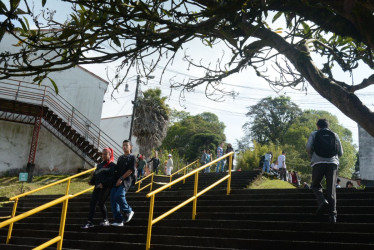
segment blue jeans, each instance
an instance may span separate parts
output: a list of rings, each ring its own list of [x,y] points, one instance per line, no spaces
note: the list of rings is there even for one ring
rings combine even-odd
[[[125,188],[121,185],[122,186],[114,187],[112,188],[110,194],[110,199],[113,216],[115,222],[123,222],[123,216],[121,212],[122,211],[126,213],[130,213],[132,210],[130,206],[128,204],[125,197],[126,193]]]
[[[220,172],[220,164],[221,166],[221,172],[224,172],[225,159],[222,160],[217,163],[216,170],[217,173]]]
[[[138,176],[137,176],[139,179],[143,177],[144,175],[144,168],[140,169],[138,169]]]
[[[265,160],[263,166],[263,171],[269,173],[270,169],[270,165],[269,161]]]

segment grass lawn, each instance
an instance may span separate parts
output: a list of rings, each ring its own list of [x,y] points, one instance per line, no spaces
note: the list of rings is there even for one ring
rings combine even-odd
[[[21,194],[22,183],[18,181],[18,177],[0,177],[0,197],[4,197],[9,198]],[[34,176],[32,184],[25,182],[23,185],[23,192],[30,191],[65,178],[69,176],[57,175],[45,175],[43,176]],[[70,185],[70,194],[74,194],[85,189],[89,188],[88,182],[91,178],[89,174],[85,176],[73,179]],[[31,195],[64,195],[65,193],[67,182],[62,183],[34,193]]]
[[[267,177],[263,176],[262,176],[258,178],[249,186],[249,189],[291,189],[296,188],[295,186],[287,182],[277,179],[271,179]]]

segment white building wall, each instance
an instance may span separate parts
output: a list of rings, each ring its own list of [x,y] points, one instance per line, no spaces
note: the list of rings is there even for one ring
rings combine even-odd
[[[117,144],[122,146],[123,139],[124,140],[129,138],[129,134],[131,121],[131,115],[127,115],[125,116],[119,116],[115,117],[103,118],[101,121],[101,130],[114,140]],[[139,153],[139,148],[137,144],[136,143],[136,137],[132,135],[133,154],[136,154],[135,155]]]
[[[85,69],[79,66],[70,69],[58,72],[51,72],[49,75],[57,84],[59,91],[59,95],[63,98],[100,129],[101,114],[104,95],[107,89],[108,83],[104,80]],[[29,155],[33,126],[11,122],[0,121],[0,176],[7,172],[17,171],[26,166]],[[84,166],[83,160],[79,157],[47,130],[42,127],[39,135],[39,139],[35,162],[35,173],[72,173],[76,172],[77,168]],[[18,43],[15,38],[6,33],[0,45],[0,52],[5,51],[16,51],[20,48],[11,45]],[[11,78],[14,80],[20,80],[31,83],[34,77],[23,77],[21,78]],[[42,84],[50,87],[54,89],[50,82],[47,78]],[[32,87],[39,88],[37,84],[32,85]]]
[[[25,171],[28,159],[33,130],[33,125],[23,124],[5,121],[0,121],[0,175],[12,175],[16,174],[22,170]],[[47,174],[76,174],[78,168],[82,167],[83,161],[81,158],[47,130],[43,127],[41,127],[35,161],[34,175]]]
[[[360,176],[362,180],[369,180],[373,181],[374,179],[374,164],[373,166],[374,160],[374,138],[369,134],[361,127],[359,125],[359,152],[360,172]]]

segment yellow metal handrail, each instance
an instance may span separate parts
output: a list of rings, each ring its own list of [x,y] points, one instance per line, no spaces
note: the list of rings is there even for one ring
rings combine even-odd
[[[138,190],[135,192],[139,192],[143,190],[149,186],[150,186],[150,190],[148,191],[152,191],[153,185],[154,173],[151,173],[151,174],[145,177],[140,180],[139,180],[134,184],[137,185],[138,185]],[[150,183],[141,188],[140,187],[141,183],[145,180],[149,178],[151,178],[151,179]]]
[[[136,182],[135,185],[138,185],[138,190],[135,192],[139,192],[150,186],[150,190],[149,191],[151,192],[153,188],[154,179],[154,175],[155,177],[156,175],[153,173],[149,175]],[[183,175],[185,175],[188,168],[192,166],[193,164],[197,164],[198,163],[198,159],[190,164],[175,172],[171,175],[170,176],[164,175],[157,175],[157,176],[166,177],[170,178],[169,182],[171,182],[172,181],[172,177],[177,174],[183,171],[184,172]],[[140,187],[141,183],[147,179],[150,178],[152,178],[151,179],[150,183],[141,188]],[[183,183],[185,183],[185,180],[183,180]]]
[[[231,190],[231,179],[232,161],[232,157],[235,152],[231,152],[207,164],[202,166],[183,176],[147,194],[146,198],[151,198],[150,203],[148,224],[147,233],[146,250],[150,250],[151,234],[153,225],[174,212],[191,202],[193,202],[192,218],[194,221],[196,217],[197,203],[197,198],[221,183],[226,180],[228,180],[227,185],[227,195],[229,195]],[[166,189],[191,176],[195,174],[194,189],[194,195],[185,201],[166,212],[154,219],[153,216],[155,197],[155,195]],[[228,175],[222,178],[198,193],[198,176],[200,171],[207,167],[219,162],[229,156],[229,162]]]
[[[183,175],[186,175],[186,172],[188,168],[195,164],[198,164],[198,160],[195,161],[191,163],[179,170],[170,175],[170,181],[168,182],[171,182],[174,175],[175,175],[183,171]],[[185,178],[183,181],[183,185],[185,182]]]
[[[58,204],[63,203],[60,222],[59,235],[56,237],[33,249],[43,249],[57,242],[57,249],[61,250],[62,248],[63,239],[65,226],[67,209],[69,199],[76,197],[82,194],[90,191],[94,189],[94,187],[91,187],[73,195],[69,195],[70,184],[72,179],[86,174],[92,172],[97,168],[93,168],[77,174],[66,178],[61,180],[36,189],[10,198],[9,200],[14,202],[11,218],[7,220],[0,223],[0,228],[4,227],[9,225],[8,233],[6,241],[6,244],[8,244],[11,238],[12,231],[14,222],[21,220],[41,211]],[[19,198],[23,197],[36,192],[50,187],[64,182],[67,182],[66,190],[65,195],[52,201],[23,213],[19,215],[15,216]]]

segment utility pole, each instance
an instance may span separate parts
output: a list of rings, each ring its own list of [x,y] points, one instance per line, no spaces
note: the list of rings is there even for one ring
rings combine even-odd
[[[140,75],[137,75],[137,81],[135,94],[135,98],[133,104],[133,111],[131,120],[129,136],[129,140],[131,143],[132,134],[133,124],[135,115],[135,111],[137,103],[137,99],[139,86],[140,82]]]

